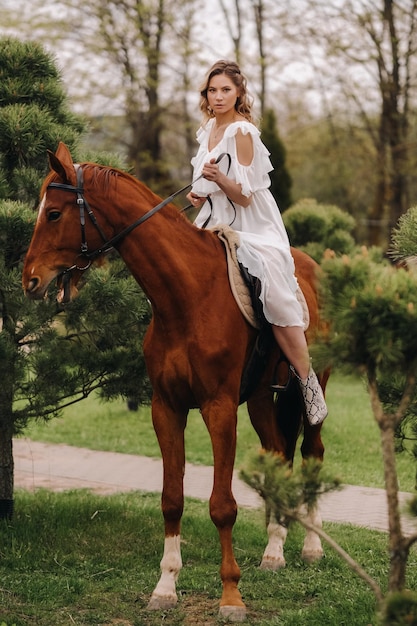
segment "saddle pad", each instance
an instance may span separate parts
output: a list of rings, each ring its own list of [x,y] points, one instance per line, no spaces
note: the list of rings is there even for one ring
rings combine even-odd
[[[224,245],[226,252],[228,273],[230,285],[233,295],[243,315],[250,325],[257,329],[260,328],[253,309],[249,289],[242,276],[238,263],[236,251],[240,244],[239,234],[227,225],[220,224],[210,229],[217,235]]]
[[[252,306],[251,296],[247,285],[241,273],[238,262],[236,251],[240,244],[239,234],[229,226],[221,224],[209,229],[217,235],[224,245],[226,252],[228,273],[231,290],[240,309],[243,315],[250,325],[259,330],[259,323]],[[302,307],[304,324],[304,332],[308,328],[310,319],[307,304],[302,290],[298,288],[296,294],[297,299]]]

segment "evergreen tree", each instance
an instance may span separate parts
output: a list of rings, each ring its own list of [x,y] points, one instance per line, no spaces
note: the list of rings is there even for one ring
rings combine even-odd
[[[46,172],[47,164],[45,157],[47,149],[58,144],[59,140],[64,141],[73,151],[85,126],[84,122],[78,117],[70,112],[66,104],[66,96],[59,73],[52,57],[44,52],[40,45],[11,39],[0,40],[0,164],[1,170],[0,197],[32,203],[36,202],[39,189],[40,176]]]
[[[274,169],[270,174],[271,182],[271,191],[281,211],[285,211],[292,203],[291,194],[292,179],[285,165],[286,157],[286,151],[277,131],[277,122],[275,114],[272,109],[266,109],[262,123],[262,140],[270,152],[270,156]]]
[[[40,185],[47,171],[46,148],[54,150],[61,139],[76,153],[84,122],[68,110],[60,77],[53,60],[39,45],[7,39],[0,42],[0,380],[0,517],[11,517],[13,509],[13,436],[21,432],[30,419],[49,418],[58,415],[62,408],[86,397],[95,390],[105,399],[120,395],[145,402],[150,395],[141,348],[143,334],[150,317],[150,308],[140,289],[120,260],[114,259],[95,270],[91,270],[78,298],[64,310],[58,306],[53,292],[47,300],[35,304],[24,297],[21,282],[21,262],[30,240],[36,216],[33,209],[37,201]]]

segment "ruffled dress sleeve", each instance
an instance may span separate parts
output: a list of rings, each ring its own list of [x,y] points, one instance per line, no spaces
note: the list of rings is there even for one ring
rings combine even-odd
[[[228,159],[224,156],[219,165],[222,171],[242,186],[242,194],[248,197],[259,190],[269,188],[270,184],[269,172],[273,170],[268,151],[260,139],[260,132],[252,123],[245,121],[234,122],[227,127],[222,139],[212,151],[208,151],[208,141],[214,120],[210,120],[207,124],[199,129],[197,133],[197,140],[200,146],[196,156],[191,161],[194,168],[194,180],[200,176],[204,163],[213,158],[217,158],[222,153],[227,153],[231,156],[230,170],[228,166]],[[239,130],[244,134],[251,134],[253,142],[254,156],[251,164],[247,166],[240,163],[237,156],[236,135]],[[193,191],[202,196],[210,195],[220,190],[217,184],[200,178],[193,186]]]

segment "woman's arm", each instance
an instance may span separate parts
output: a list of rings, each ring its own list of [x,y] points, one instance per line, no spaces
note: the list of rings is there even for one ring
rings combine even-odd
[[[246,208],[251,202],[251,196],[248,197],[242,194],[241,185],[228,177],[227,175],[221,172],[219,166],[215,163],[215,159],[211,159],[209,163],[204,164],[202,172],[203,176],[208,180],[216,183],[219,187],[227,196],[231,200]],[[253,145],[250,133],[244,135],[239,129],[236,135],[236,150],[239,163],[246,166],[250,165],[253,159]]]

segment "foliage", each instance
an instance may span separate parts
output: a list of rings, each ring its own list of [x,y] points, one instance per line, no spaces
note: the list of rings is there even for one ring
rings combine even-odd
[[[374,417],[379,427],[388,505],[390,570],[388,588],[389,592],[402,591],[405,585],[405,570],[410,549],[417,539],[417,535],[405,538],[402,532],[398,507],[398,484],[395,454],[395,436],[401,433],[401,426],[415,406],[417,398],[417,338],[415,334],[417,307],[417,284],[416,275],[401,267],[392,266],[386,261],[376,262],[375,254],[370,254],[364,247],[360,252],[350,256],[327,258],[322,262],[320,283],[324,316],[330,323],[320,342],[319,353],[328,362],[352,370],[361,370],[366,378]]]
[[[1,502],[12,502],[13,485],[12,437],[23,429],[31,419],[50,418],[59,414],[62,407],[87,397],[95,389],[102,398],[130,397],[142,402],[148,401],[150,393],[141,347],[143,335],[150,318],[150,309],[142,292],[119,260],[112,259],[106,266],[90,271],[78,300],[64,309],[57,305],[54,286],[49,289],[49,298],[35,304],[24,296],[21,281],[22,259],[29,244],[36,217],[31,207],[35,205],[41,184],[47,170],[46,148],[54,150],[61,139],[75,149],[85,123],[69,112],[60,76],[52,58],[39,45],[8,39],[0,42],[0,195],[0,225],[0,374],[2,382],[0,395],[0,518],[3,514]],[[99,157],[89,156],[90,160],[121,165],[121,161],[108,153]]]
[[[321,472],[321,462],[311,459],[303,465],[300,471],[293,470],[289,464],[283,463],[280,457],[262,451],[248,463],[247,467],[240,472],[241,478],[260,495],[265,502],[267,510],[272,511],[276,519],[298,519],[300,510],[302,506],[314,507],[320,495],[336,489],[340,486],[339,480],[335,479],[326,480]]]
[[[372,165],[375,153],[368,131],[361,128],[362,122],[359,116],[352,116],[352,110],[347,116],[338,113],[330,119],[325,115],[318,116],[309,111],[304,100],[299,103],[292,103],[290,129],[284,129],[287,152],[287,162],[293,181],[293,189],[294,203],[307,198],[315,198],[319,204],[339,207],[355,219],[355,239],[362,243],[367,242],[368,230],[367,214],[375,193],[376,171]],[[377,120],[370,120],[370,129],[375,126]]]
[[[305,199],[298,202],[287,210],[283,216],[284,223],[288,233],[291,244],[295,247],[299,248],[311,256],[318,262],[320,262],[326,249],[330,249],[338,253],[350,253],[355,245],[353,237],[350,233],[353,229],[355,223],[353,218],[348,213],[333,205],[320,204],[312,199]]]
[[[381,626],[417,626],[417,597],[416,593],[408,590],[392,593],[388,595],[381,618]]]
[[[279,136],[277,128],[277,121],[275,113],[271,108],[265,111],[262,123],[261,139],[269,151],[272,164],[274,168],[269,174],[271,181],[270,189],[281,211],[284,211],[292,204],[291,193],[292,180],[286,166],[286,151],[284,145]]]
[[[146,372],[142,349],[143,336],[150,320],[151,310],[140,289],[121,262],[115,261],[93,271],[77,298],[58,314],[49,319],[43,328],[35,323],[32,330],[23,325],[23,332],[29,331],[21,340],[20,347],[25,350],[24,367],[25,377],[15,388],[15,400],[18,404],[14,414],[15,432],[21,430],[30,419],[43,417],[49,419],[60,414],[62,407],[85,398],[96,389],[102,399],[109,399],[117,397],[133,398],[142,403],[149,402],[151,391]]]
[[[411,330],[416,323],[417,309],[417,282],[415,276],[404,269],[394,267],[380,257],[380,261],[377,260],[378,249],[369,251],[365,247],[351,256],[328,257],[321,264],[322,274],[320,282],[321,297],[324,319],[331,320],[331,330],[318,349],[322,353],[326,353],[328,362],[350,371],[377,370],[381,377],[391,380],[394,367],[397,374],[407,374],[410,367],[414,367],[417,353],[417,336]]]
[[[397,262],[407,268],[410,275],[417,282],[416,266],[417,252],[417,240],[416,236],[417,228],[417,207],[412,207],[400,218],[397,226],[392,233],[392,241],[390,251],[390,256]],[[412,457],[417,458],[417,398],[413,396],[405,412],[404,418],[399,422],[396,432],[397,437],[396,442],[398,451],[402,451],[407,450]],[[387,389],[383,389],[385,404],[391,407],[397,405],[402,393],[403,380],[398,380],[398,376],[394,376],[391,384]],[[417,502],[413,502],[411,505],[414,515],[417,510]]]
[[[71,113],[66,103],[66,96],[62,80],[52,56],[44,51],[41,45],[31,42],[23,42],[13,39],[0,39],[0,169],[8,184],[4,187],[0,186],[0,198],[17,199],[34,205],[39,190],[39,176],[46,173],[46,149],[55,149],[61,139],[72,149],[76,148],[79,135],[85,128],[85,124],[80,117]]]
[[[388,506],[389,544],[389,570],[388,593],[405,592],[405,574],[411,548],[417,540],[417,532],[405,538],[402,530],[399,510],[395,436],[405,435],[401,428],[410,415],[415,418],[417,399],[417,337],[415,332],[417,309],[417,277],[415,273],[404,268],[391,265],[376,248],[370,251],[364,248],[338,257],[334,252],[327,253],[321,264],[319,283],[323,318],[329,322],[317,340],[313,354],[320,370],[326,366],[341,368],[349,372],[362,372],[367,382],[373,414],[379,429]],[[404,596],[384,598],[380,586],[346,554],[344,556],[355,572],[368,582],[375,594],[379,608],[386,612],[384,624],[414,622],[416,600]],[[273,480],[264,478],[264,497],[280,518],[282,491],[276,489]],[[298,496],[294,504],[298,506],[312,497],[305,485],[301,490],[304,496]],[[318,534],[339,550],[338,546],[319,529],[315,529]],[[409,512],[417,511],[417,501],[415,497]],[[296,495],[300,487],[293,485]],[[266,467],[264,471],[272,472],[271,468]],[[401,240],[401,232],[396,237]],[[313,488],[319,490],[317,483]]]
[[[327,113],[329,130],[335,150],[329,157],[329,169],[332,173],[333,157],[338,154],[342,171],[344,156],[338,149],[339,134],[336,127],[341,110],[351,135],[356,138],[358,126],[372,147],[362,154],[369,161],[365,181],[358,171],[356,179],[357,188],[368,184],[370,177],[373,181],[372,194],[364,208],[368,244],[386,247],[390,230],[407,210],[411,195],[410,182],[414,167],[413,142],[413,124],[414,112],[411,103],[415,86],[412,58],[413,43],[416,32],[415,3],[394,1],[377,3],[369,0],[325,3],[320,0],[306,0],[296,11],[298,17],[297,38],[300,44],[304,40],[303,51],[306,56],[312,56],[314,69],[312,76],[322,89],[326,86],[322,99]],[[311,54],[318,46],[322,54]]]
[[[407,265],[412,267],[415,263],[417,258],[417,207],[412,207],[402,216],[400,218],[396,227],[392,233],[392,243],[390,251],[391,256],[396,260],[405,262]]]

